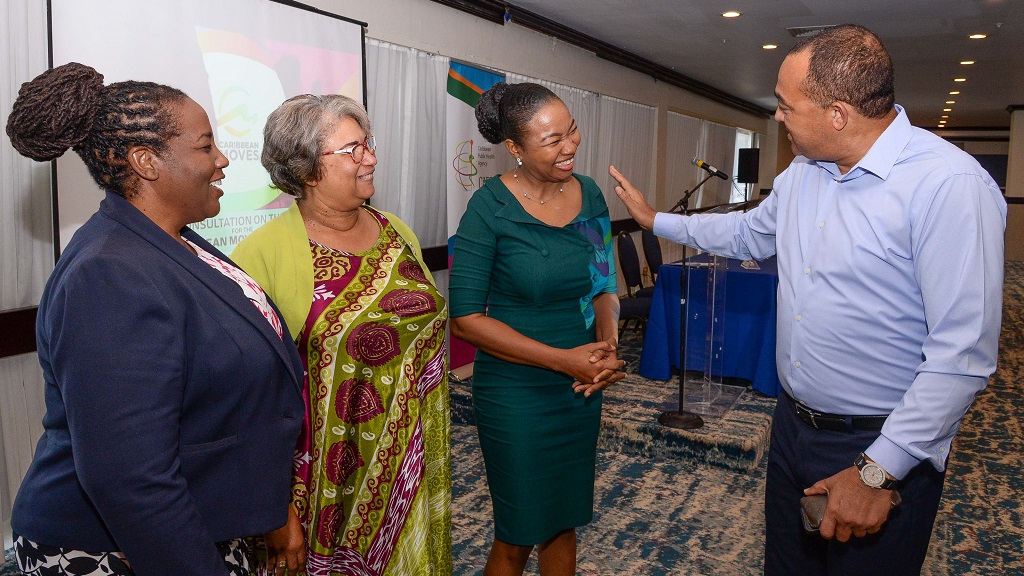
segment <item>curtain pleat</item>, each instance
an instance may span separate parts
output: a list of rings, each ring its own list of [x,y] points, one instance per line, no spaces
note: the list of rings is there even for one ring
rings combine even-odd
[[[374,176],[375,192],[372,202],[374,206],[396,214],[413,229],[423,247],[443,246],[447,241],[446,214],[446,170],[448,163],[445,158],[445,101],[449,58],[372,39],[367,39],[367,88],[368,111],[378,143],[378,165]]]
[[[0,139],[0,252],[0,311],[37,305],[45,282],[53,267],[53,239],[49,163],[37,163],[18,154],[4,134]],[[42,432],[41,419],[44,410],[42,374],[35,353],[0,360],[0,529],[5,550],[11,546],[10,514],[13,498],[30,462],[36,441]],[[0,124],[5,125],[21,84],[46,70],[48,66],[46,12],[46,3],[38,0],[7,0],[0,4],[0,29],[5,31],[5,40],[0,43]]]

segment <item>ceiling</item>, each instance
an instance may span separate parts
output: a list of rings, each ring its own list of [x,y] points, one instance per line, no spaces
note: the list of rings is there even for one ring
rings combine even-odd
[[[1007,106],[1024,104],[1024,0],[521,0],[513,0],[512,5],[532,12],[764,108],[775,109],[774,91],[778,67],[797,39],[788,29],[852,23],[863,25],[877,34],[891,53],[896,71],[896,97],[915,125],[935,130],[942,114],[947,114],[948,129],[1009,128],[1010,116]],[[743,13],[740,17],[728,19],[720,16],[729,9]],[[987,39],[968,39],[972,33],[986,33]],[[772,51],[761,48],[765,43],[779,46]],[[960,65],[963,60],[974,60],[974,65]],[[966,82],[954,82],[954,78],[966,78]]]

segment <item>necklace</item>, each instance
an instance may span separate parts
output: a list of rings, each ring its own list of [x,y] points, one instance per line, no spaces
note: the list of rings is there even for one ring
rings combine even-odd
[[[527,199],[538,203],[543,205],[549,202],[559,196],[562,192],[564,188],[564,183],[556,193],[546,200],[542,200],[535,198],[528,194],[525,188],[519,180],[518,182],[517,169],[513,172],[514,179],[522,191],[522,195]]]

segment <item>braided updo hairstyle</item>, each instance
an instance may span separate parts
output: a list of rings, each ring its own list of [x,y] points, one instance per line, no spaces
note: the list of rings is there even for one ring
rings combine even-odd
[[[528,123],[542,106],[558,98],[552,91],[542,85],[531,83],[508,84],[504,82],[499,82],[483,93],[475,111],[479,132],[489,143],[496,144],[508,139],[520,145]]]
[[[147,82],[129,81],[114,83],[104,88],[102,75],[89,66],[72,62],[47,71],[21,86],[6,126],[6,131],[15,149],[23,155],[38,161],[54,160],[70,148],[82,158],[95,182],[102,188],[127,198],[134,195],[137,181],[127,159],[129,149],[134,146],[146,146],[159,153],[164,151],[169,140],[178,134],[175,114],[170,105],[187,99],[185,93],[169,86]]]

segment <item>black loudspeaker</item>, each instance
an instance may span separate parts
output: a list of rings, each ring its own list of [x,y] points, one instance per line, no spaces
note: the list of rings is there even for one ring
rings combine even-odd
[[[738,151],[739,155],[738,159],[737,182],[742,183],[757,183],[759,180],[758,176],[759,168],[759,148],[740,148]]]

